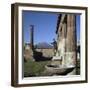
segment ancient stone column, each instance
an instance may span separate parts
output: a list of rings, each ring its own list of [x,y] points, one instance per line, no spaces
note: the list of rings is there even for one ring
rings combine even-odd
[[[33,50],[34,52],[34,43],[33,38],[34,34],[33,36],[34,32],[33,34],[34,30],[34,26],[32,25],[30,25],[30,30],[29,28],[30,32],[30,44],[25,45],[24,56],[26,62],[28,60],[35,61],[33,55],[34,55]]]
[[[66,65],[69,66],[71,65],[76,67],[76,61],[77,61],[76,54],[76,42],[77,44],[76,39],[76,24],[75,15],[73,14],[68,14],[67,17],[67,29],[66,42]],[[76,68],[69,74],[73,75],[76,75]]]
[[[63,58],[62,65],[66,65],[65,61],[66,63],[66,54],[65,56],[66,52],[66,22],[64,22],[62,28],[63,26],[63,31],[62,35],[63,39],[63,45],[62,49],[63,53]]]
[[[30,46],[33,51],[34,46],[33,48],[34,44],[34,40],[33,42],[34,38],[33,40],[34,36],[33,33],[34,35],[34,25],[30,25]]]

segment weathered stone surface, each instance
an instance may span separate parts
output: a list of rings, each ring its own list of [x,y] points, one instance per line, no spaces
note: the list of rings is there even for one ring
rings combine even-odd
[[[75,51],[76,47],[75,48],[76,44],[76,34],[75,21],[75,15],[73,14],[68,14],[67,17],[67,33],[66,46],[66,52],[70,52]]]
[[[66,59],[66,61],[68,65],[72,65],[76,66],[76,60],[77,62],[76,53],[76,28],[75,24],[76,26],[75,22],[76,24],[75,19],[75,15],[73,14],[68,14],[67,17],[67,33],[66,46],[66,53],[70,53],[66,55],[68,56],[65,56],[69,59]],[[73,72],[69,74],[76,74],[76,70],[75,69],[72,71]]]
[[[76,28],[75,24],[76,26],[75,15],[73,14],[69,14],[65,15],[65,14],[61,16],[61,19],[59,23],[60,23],[58,27],[57,34],[58,35],[57,40],[57,46],[58,44],[57,48],[58,47],[56,56],[61,56],[62,58],[62,65],[67,65],[67,66],[71,65],[76,66],[76,60],[77,62],[76,53]],[[76,70],[74,69],[72,73],[69,73],[75,75],[76,74]]]
[[[34,61],[33,54],[33,52],[31,48],[29,48],[31,47],[27,45],[24,50],[24,58],[27,62],[27,60],[31,60]]]
[[[41,52],[44,57],[53,57],[54,53],[54,49],[53,48],[47,49],[43,49],[45,48],[40,49],[36,48],[35,50],[39,52]]]

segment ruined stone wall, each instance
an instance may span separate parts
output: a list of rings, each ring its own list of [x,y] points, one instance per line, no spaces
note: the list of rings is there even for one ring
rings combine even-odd
[[[50,48],[51,49],[35,49],[36,51],[41,52],[43,53],[41,54],[45,57],[53,57],[54,53],[54,49]]]
[[[33,55],[33,51],[30,46],[31,45],[25,45],[23,53],[24,55],[24,59],[25,61],[30,60],[34,61]]]

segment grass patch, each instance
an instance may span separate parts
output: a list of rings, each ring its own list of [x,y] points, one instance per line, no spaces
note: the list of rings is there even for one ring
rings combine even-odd
[[[43,71],[45,70],[45,65],[49,64],[51,61],[39,61],[39,62],[28,60],[28,61],[24,63],[24,75],[25,77],[36,76],[41,76]]]
[[[45,71],[45,65],[50,64],[51,64],[51,61],[35,61],[29,60],[26,62],[24,62],[24,77],[31,77],[35,76],[33,77],[38,76],[42,76],[44,71]],[[77,67],[78,65],[77,70],[77,75],[80,75],[80,60],[78,60]]]

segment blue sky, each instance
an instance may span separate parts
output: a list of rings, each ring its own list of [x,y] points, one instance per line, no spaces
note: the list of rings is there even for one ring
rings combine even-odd
[[[60,14],[55,13],[41,12],[36,12],[28,11],[24,11],[22,12],[23,18],[22,16],[23,20],[23,30],[24,34],[23,32],[24,36],[24,43],[29,43],[30,41],[30,25],[34,25],[34,44],[36,44],[40,42],[46,42],[50,43],[54,40],[52,39],[56,37],[56,32],[55,34],[57,22],[58,16]],[[80,38],[80,15],[77,15],[76,17],[77,35],[78,41]]]
[[[76,15],[76,31],[77,37],[77,41],[80,41],[80,14],[78,15]]]

